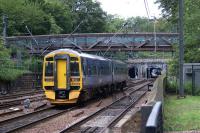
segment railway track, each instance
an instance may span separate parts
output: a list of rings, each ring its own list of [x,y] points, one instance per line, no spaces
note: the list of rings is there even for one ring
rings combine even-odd
[[[39,123],[40,122],[46,119],[47,119],[60,115],[69,111],[75,109],[75,107],[72,107],[68,109],[63,110],[55,108],[56,107],[52,107],[48,108],[38,111],[24,115],[20,116],[5,120],[5,121],[0,122],[0,133],[6,133],[11,132],[24,128],[33,124]]]
[[[41,94],[45,92],[43,90],[39,90],[37,91],[32,91],[20,93],[10,94],[12,95],[7,95],[3,96],[5,95],[0,96],[0,100],[11,99],[17,98],[21,97],[28,96],[36,94]]]
[[[62,133],[76,132],[87,133],[102,133],[113,126],[116,122],[128,112],[137,102],[147,91],[148,90],[143,88],[152,82],[146,82],[141,85],[139,85],[133,90],[130,89],[129,92],[119,99],[109,105],[98,110],[92,114],[72,124],[66,128],[59,132]]]
[[[15,99],[1,100],[0,105],[0,109],[3,109],[8,108],[14,106],[16,106],[24,103],[22,102],[26,99],[30,99],[30,102],[36,101],[44,99],[44,95],[42,94],[39,95],[31,96],[22,97],[17,99]]]

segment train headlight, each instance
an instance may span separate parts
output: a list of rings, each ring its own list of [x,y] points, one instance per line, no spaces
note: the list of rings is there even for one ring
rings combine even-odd
[[[54,78],[47,78],[46,76],[45,81],[46,82],[54,82]]]
[[[53,86],[45,86],[44,88],[47,90],[53,90]]]

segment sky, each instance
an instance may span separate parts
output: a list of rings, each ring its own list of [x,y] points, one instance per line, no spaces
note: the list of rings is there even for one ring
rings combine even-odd
[[[101,6],[105,12],[106,11],[109,14],[118,15],[123,18],[133,17],[140,16],[147,17],[147,14],[145,9],[144,0],[96,0],[99,1],[101,4]],[[149,17],[150,16],[156,16],[157,18],[161,16],[161,12],[158,8],[159,5],[158,4],[154,4],[155,0],[147,0],[148,2],[150,13]]]

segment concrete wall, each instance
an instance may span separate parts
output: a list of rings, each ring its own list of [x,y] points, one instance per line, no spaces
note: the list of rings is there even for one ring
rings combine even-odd
[[[156,102],[156,101],[160,101],[164,102],[164,92],[166,81],[166,74],[164,73],[157,78],[153,85],[153,87],[149,88],[152,90],[146,93],[148,93],[147,97],[146,97],[143,99],[142,100],[146,102],[147,100],[147,103],[142,105],[140,103],[140,107],[138,104],[138,107],[134,108],[127,113],[115,126],[112,130],[111,133],[143,133],[145,132],[145,128],[144,127],[146,124],[146,122],[153,106]],[[145,102],[140,102],[143,103]]]
[[[148,94],[148,103],[146,104],[152,105],[150,104],[157,102],[155,101],[160,101],[164,102],[164,93],[166,82],[166,73],[165,73],[161,75],[156,79],[156,81],[154,83],[152,89],[151,87],[152,94],[151,92],[149,96]]]
[[[4,94],[8,93],[12,93],[14,92],[26,90],[37,89],[41,88],[41,74],[37,75],[33,73],[27,73],[23,75],[16,80],[15,81],[7,82],[0,82],[0,91],[2,91],[2,87],[6,89]]]

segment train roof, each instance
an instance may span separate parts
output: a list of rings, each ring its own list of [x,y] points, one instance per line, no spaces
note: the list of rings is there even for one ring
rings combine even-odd
[[[56,54],[62,52],[66,52],[74,54],[78,56],[88,58],[102,60],[111,60],[100,56],[89,54],[81,52],[76,51],[71,49],[58,49],[60,50],[56,50],[51,52],[46,55],[47,56],[51,55],[52,54]]]

